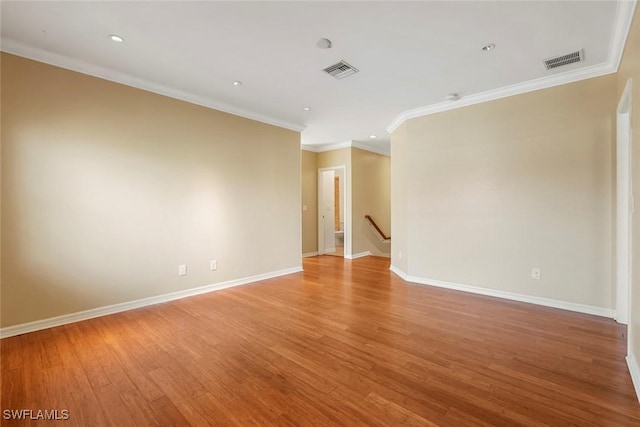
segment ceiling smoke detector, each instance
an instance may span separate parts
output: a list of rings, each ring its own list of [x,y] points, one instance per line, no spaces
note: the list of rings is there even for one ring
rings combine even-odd
[[[457,93],[451,93],[447,95],[446,100],[449,101],[456,101],[460,99],[460,95]]]
[[[544,65],[547,70],[551,70],[560,67],[574,63],[584,61],[584,50],[580,48],[580,50],[559,56],[554,57],[543,60]]]
[[[337,63],[323,69],[323,71],[337,79],[343,79],[360,71],[343,60],[341,61]]]
[[[332,47],[332,43],[329,39],[325,38],[322,38],[318,40],[316,44],[317,47],[323,49],[328,49]]]

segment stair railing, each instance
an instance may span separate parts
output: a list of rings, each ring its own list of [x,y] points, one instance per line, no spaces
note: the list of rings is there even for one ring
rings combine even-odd
[[[373,219],[370,215],[365,215],[365,219],[367,220],[369,225],[376,234],[381,241],[387,243],[391,241],[391,236],[387,236],[381,229]]]

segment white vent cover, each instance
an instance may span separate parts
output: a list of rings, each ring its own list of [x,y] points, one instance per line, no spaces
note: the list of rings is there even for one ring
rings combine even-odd
[[[543,60],[545,66],[547,70],[553,69],[573,63],[584,61],[584,52],[582,48],[581,50],[573,52],[563,55]]]
[[[347,63],[343,59],[337,63],[323,69],[327,73],[337,79],[342,79],[358,72],[359,70]]]

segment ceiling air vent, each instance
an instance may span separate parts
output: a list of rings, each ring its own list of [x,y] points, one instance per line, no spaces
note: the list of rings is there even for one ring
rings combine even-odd
[[[342,79],[358,72],[359,70],[342,60],[337,63],[323,69],[327,73],[337,79]]]
[[[550,70],[573,63],[584,61],[584,52],[582,48],[581,50],[555,57],[547,59],[543,61],[545,66],[547,70]]]

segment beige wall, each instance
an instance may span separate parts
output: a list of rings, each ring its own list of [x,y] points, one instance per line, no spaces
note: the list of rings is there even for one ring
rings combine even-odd
[[[610,75],[410,120],[404,129],[397,130],[392,145],[393,192],[406,192],[406,222],[395,221],[397,207],[403,200],[394,200],[392,237],[406,228],[406,273],[413,276],[553,299],[603,308],[613,308],[612,257],[613,146],[614,142],[616,93],[616,75]],[[531,280],[532,267],[542,268],[542,281]],[[398,173],[407,173],[406,179],[398,179]]]
[[[391,136],[391,154],[390,163],[391,185],[391,266],[403,272],[408,272],[408,261],[409,256],[408,245],[407,197],[408,183],[408,160],[407,156],[408,148],[408,137],[407,132],[408,124],[406,121],[394,131]]]
[[[377,235],[372,231],[364,217],[366,215],[370,215],[388,236],[391,232],[391,223],[390,212],[391,208],[390,191],[390,157],[356,148],[352,148],[351,156],[352,166],[352,195],[353,253],[357,254],[369,251],[374,255],[383,256],[390,256],[390,244],[381,242]]]
[[[317,153],[309,151],[303,150],[301,152],[302,160],[302,204],[307,207],[307,210],[302,212],[302,253],[305,254],[318,252],[318,231],[317,227],[318,223],[318,207],[317,203],[318,199],[317,195],[318,181]]]
[[[2,53],[2,198],[2,327],[220,282],[299,267],[301,250],[300,137],[298,133]],[[178,264],[188,264],[188,276],[177,275]],[[208,260],[217,259],[218,271],[209,271]]]
[[[317,162],[318,168],[328,168],[336,166],[346,166],[348,171],[350,171],[351,157],[351,148],[344,148],[340,149],[332,150],[317,153]]]
[[[636,7],[634,19],[627,41],[622,61],[618,72],[617,99],[621,96],[628,79],[633,77],[631,102],[632,102],[632,115],[631,119],[632,125],[632,173],[634,197],[636,201],[640,200],[640,7]],[[631,293],[632,297],[630,313],[630,351],[638,362],[640,355],[640,209],[636,208],[632,221],[632,245],[633,249],[632,270],[632,288]]]

